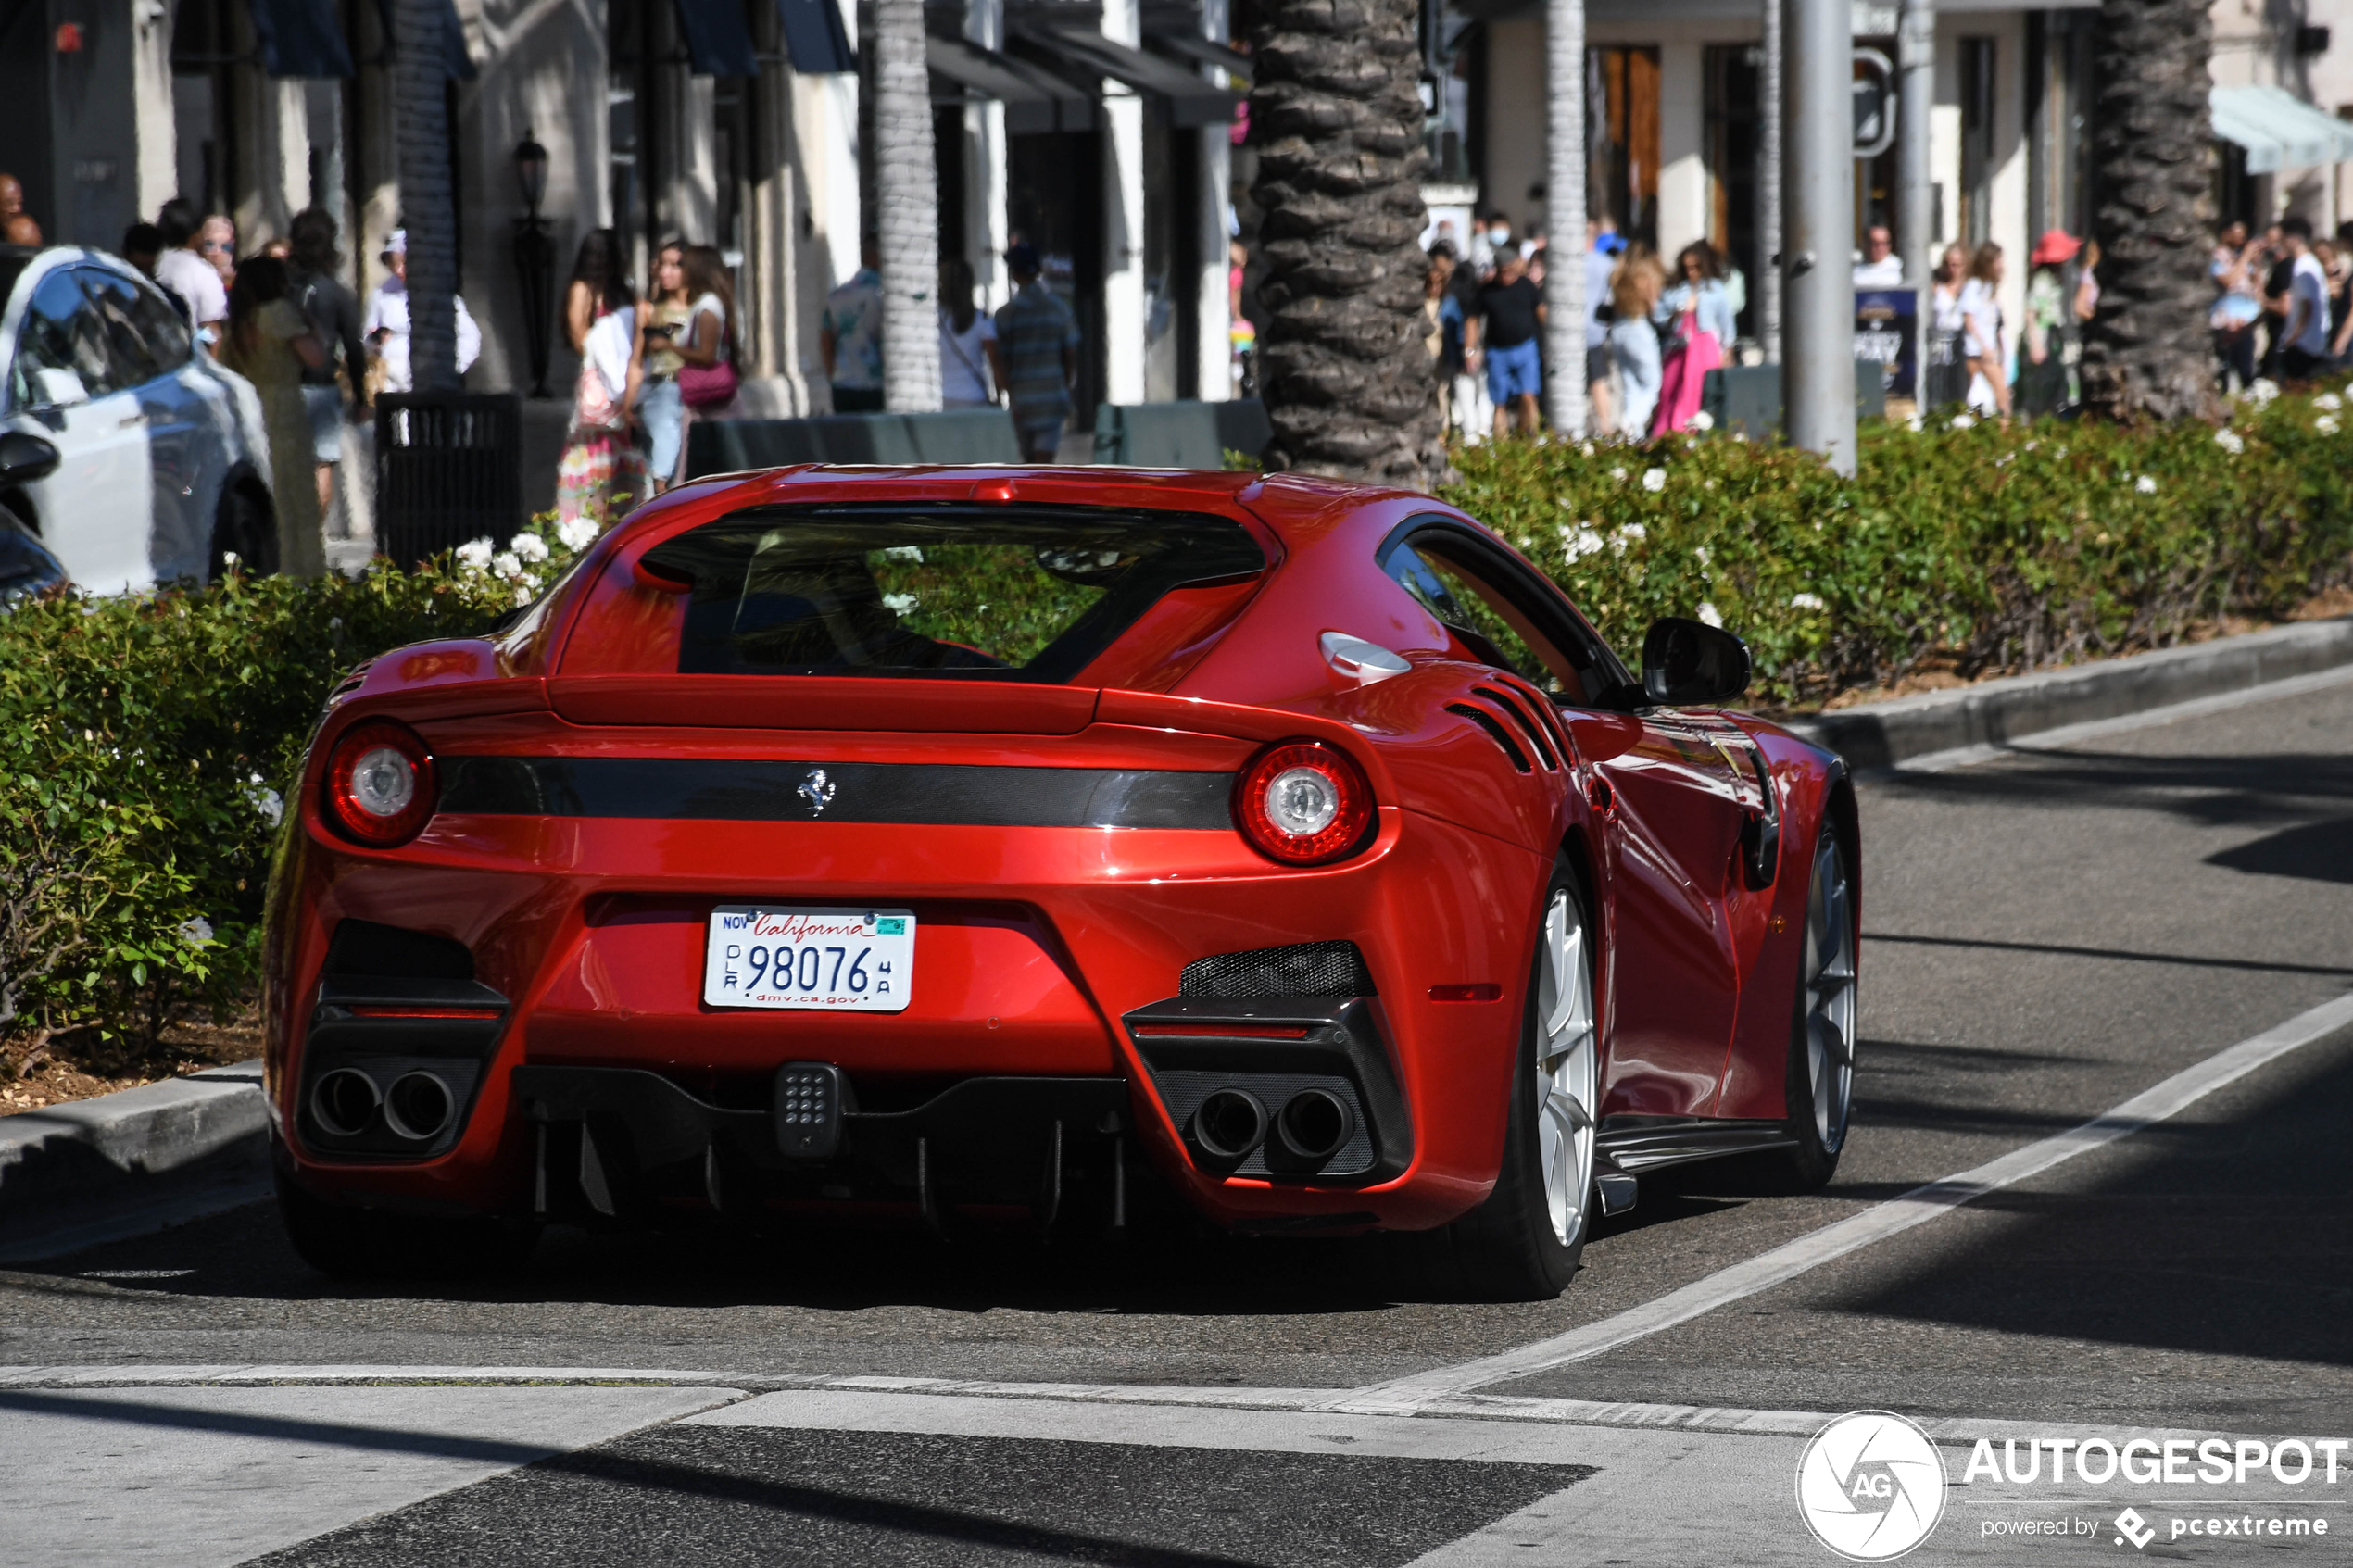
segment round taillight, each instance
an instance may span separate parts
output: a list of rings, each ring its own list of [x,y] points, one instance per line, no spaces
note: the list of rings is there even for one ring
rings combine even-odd
[[[389,721],[369,721],[354,726],[337,740],[329,759],[324,784],[326,816],[347,837],[372,847],[391,847],[411,839],[434,814],[436,788],[433,757],[422,739],[405,726]]]
[[[1261,852],[1285,864],[1310,865],[1339,858],[1357,848],[1374,817],[1371,787],[1358,765],[1342,752],[1320,743],[1296,742],[1277,746],[1260,756],[1241,775],[1235,796],[1235,816],[1244,836]]]

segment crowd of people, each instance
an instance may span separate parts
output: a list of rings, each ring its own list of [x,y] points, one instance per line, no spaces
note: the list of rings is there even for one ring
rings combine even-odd
[[[2231,222],[2218,235],[2208,266],[2216,297],[2209,319],[2221,375],[2233,389],[2265,376],[2273,381],[2308,379],[2353,363],[2353,220],[2340,224],[2334,237],[2316,239],[2309,220],[2292,215],[2270,225],[2260,235],[2251,236],[2245,222]]]

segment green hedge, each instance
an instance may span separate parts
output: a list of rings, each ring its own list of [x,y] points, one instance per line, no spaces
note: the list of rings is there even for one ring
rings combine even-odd
[[[1808,456],[1711,436],[1620,447],[1503,443],[1461,452],[1448,498],[1497,527],[1553,572],[1623,649],[1659,614],[1710,614],[1751,639],[1764,702],[1798,701],[1897,675],[1932,653],[1975,668],[2011,668],[2164,644],[2213,615],[2280,613],[2353,575],[2353,458],[2338,399],[2327,394],[2241,407],[2229,432],[2197,424],[2136,429],[2051,423],[1866,432],[1857,478],[1843,483]],[[253,993],[264,881],[283,800],[326,693],[359,659],[405,643],[478,633],[564,565],[571,552],[544,522],[495,558],[484,546],[413,575],[378,569],[357,582],[236,578],[213,590],[23,604],[0,622],[0,1031],[94,1023],[137,1043],[185,1003],[236,1006]]]
[[[1553,573],[1617,646],[1634,649],[1650,620],[1668,613],[1716,618],[1750,639],[1766,703],[1801,703],[1897,677],[1932,653],[1970,673],[2036,667],[2165,645],[2218,615],[2278,615],[2353,575],[2353,442],[2336,393],[2243,403],[2228,430],[2194,422],[2135,427],[2043,421],[2004,428],[1962,419],[1925,432],[1873,424],[1861,436],[1856,477],[1843,483],[1807,454],[1716,437],[1674,437],[1636,446],[1499,442],[1455,453],[1460,478],[1442,495],[1496,528]]]

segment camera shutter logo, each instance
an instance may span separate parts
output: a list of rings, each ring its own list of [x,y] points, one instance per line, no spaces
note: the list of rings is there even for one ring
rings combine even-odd
[[[1827,1549],[1853,1562],[1882,1562],[1900,1557],[1927,1538],[1942,1517],[1947,1482],[1942,1456],[1922,1429],[1901,1415],[1865,1410],[1832,1420],[1810,1441],[1800,1461],[1796,1483],[1798,1508],[1810,1530]]]

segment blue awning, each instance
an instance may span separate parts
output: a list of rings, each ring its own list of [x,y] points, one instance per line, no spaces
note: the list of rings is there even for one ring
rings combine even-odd
[[[2213,86],[2208,93],[2214,134],[2245,149],[2248,173],[2271,173],[2284,169],[2324,166],[2353,158],[2353,121],[2340,120],[2277,86]]]
[[[355,74],[352,58],[339,23],[335,0],[252,0],[251,13],[266,73],[272,78],[350,79]]]
[[[848,38],[836,0],[776,0],[787,51],[794,70],[806,74],[853,73],[858,69],[855,54]]]
[[[676,0],[677,14],[686,43],[693,74],[705,76],[749,77],[759,75],[759,64],[740,0]]]

